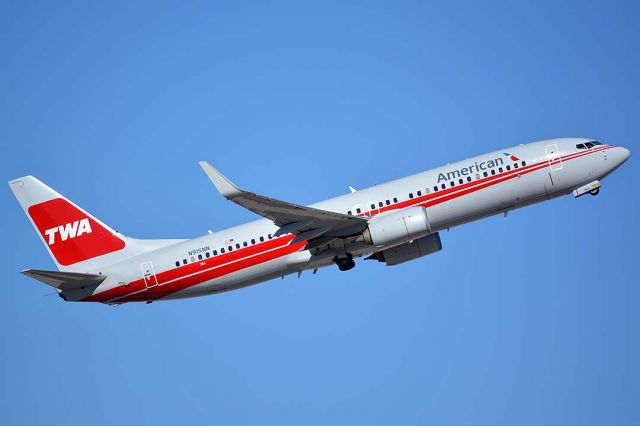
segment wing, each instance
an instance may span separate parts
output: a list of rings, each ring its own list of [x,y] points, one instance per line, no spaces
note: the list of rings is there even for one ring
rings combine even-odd
[[[280,229],[276,232],[275,236],[291,233],[296,235],[292,243],[308,240],[319,239],[329,241],[333,239],[355,235],[363,231],[367,225],[367,220],[359,217],[290,203],[246,191],[240,189],[217,170],[205,161],[200,161],[200,165],[216,188],[225,198],[238,204],[265,218],[272,220]]]

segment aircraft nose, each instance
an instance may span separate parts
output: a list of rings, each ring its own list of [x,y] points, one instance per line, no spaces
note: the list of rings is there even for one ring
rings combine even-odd
[[[630,156],[630,150],[626,149],[627,148],[620,147],[621,155],[621,163],[623,163],[627,161]]]
[[[621,147],[616,147],[615,149],[611,150],[610,155],[610,159],[614,161],[611,163],[612,171],[620,167],[623,163],[627,161],[630,156],[630,152],[628,149]]]

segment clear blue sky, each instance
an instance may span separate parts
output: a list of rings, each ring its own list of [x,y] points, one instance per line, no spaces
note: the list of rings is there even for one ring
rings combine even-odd
[[[139,238],[192,237],[254,219],[254,215],[220,198],[196,163],[205,158],[246,188],[303,204],[345,193],[348,185],[364,187],[494,149],[550,137],[584,136],[631,148],[632,159],[606,181],[599,197],[565,198],[444,232],[442,253],[393,268],[361,260],[349,274],[331,268],[212,297],[172,302],[120,306],[63,303],[48,288],[17,273],[20,269],[54,267],[7,186],[0,194],[2,205],[2,295],[0,311],[0,424],[338,424],[637,425],[640,421],[638,242],[638,156],[640,152],[640,9],[636,2],[546,2],[524,2],[250,2],[39,2],[5,1],[0,4],[0,166],[4,181],[32,173],[123,233]]]

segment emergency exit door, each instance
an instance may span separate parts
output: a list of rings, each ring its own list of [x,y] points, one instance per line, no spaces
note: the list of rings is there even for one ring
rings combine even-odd
[[[141,270],[143,279],[147,288],[156,287],[158,283],[154,270],[153,265],[151,261],[148,261],[141,264]]]
[[[550,144],[545,146],[546,155],[549,166],[552,172],[553,171],[561,170],[563,167],[562,161],[557,144]]]

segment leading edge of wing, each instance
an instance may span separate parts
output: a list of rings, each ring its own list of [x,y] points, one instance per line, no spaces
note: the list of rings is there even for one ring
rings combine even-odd
[[[200,165],[219,192],[226,198],[248,209],[261,216],[272,220],[277,226],[282,227],[294,223],[302,223],[308,221],[305,225],[289,232],[297,234],[303,231],[328,227],[325,233],[330,233],[335,230],[355,225],[359,228],[366,226],[366,219],[341,213],[304,206],[279,200],[242,190],[206,161],[201,161]]]

